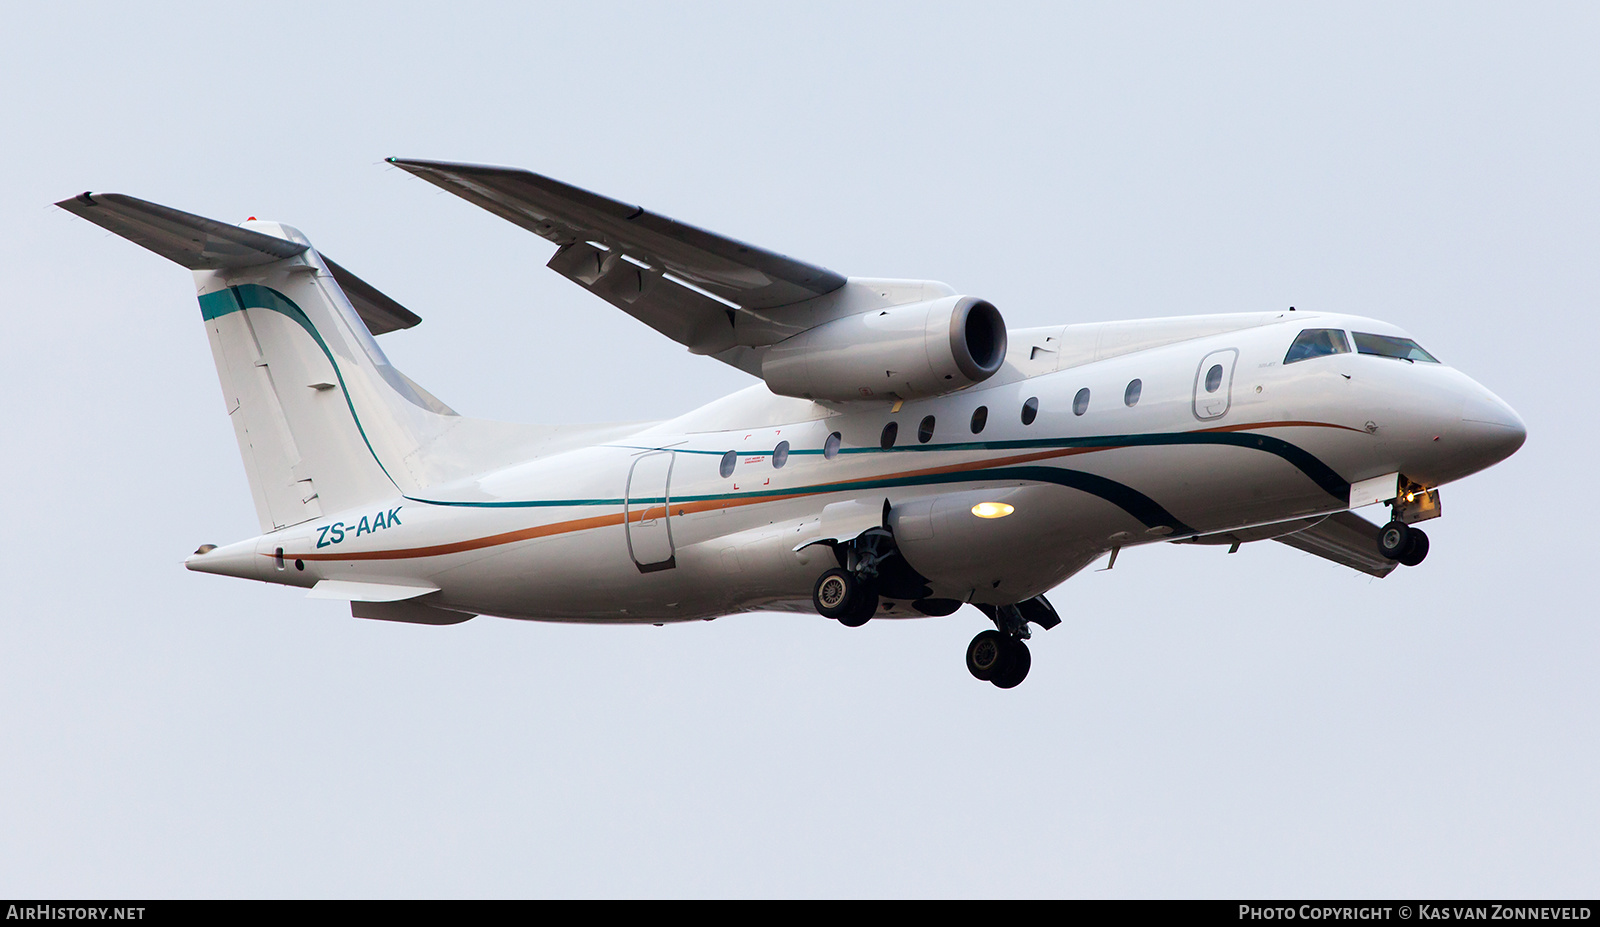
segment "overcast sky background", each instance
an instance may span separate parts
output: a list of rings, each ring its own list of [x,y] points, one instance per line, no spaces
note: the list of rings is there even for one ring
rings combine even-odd
[[[279,4],[28,4],[9,10],[0,45],[6,180],[0,184],[1,390],[6,398],[0,562],[0,896],[924,895],[1077,896],[1593,896],[1600,887],[1600,646],[1595,607],[1596,297],[1600,290],[1600,15],[1593,4],[455,4]],[[1445,489],[1428,562],[1379,582],[1268,541],[1241,550],[1144,547],[1051,593],[1065,623],[1035,639],[1032,677],[1008,693],[970,679],[961,661],[980,614],[848,629],[813,616],[750,615],[664,628],[542,625],[483,618],[446,629],[361,621],[299,592],[185,572],[180,561],[199,544],[252,537],[258,528],[187,272],[48,204],[87,189],[127,193],[219,219],[279,218],[426,320],[381,340],[394,363],[462,413],[530,422],[668,418],[752,381],[675,345],[543,268],[552,246],[381,161],[389,155],[519,165],[849,274],[935,278],[994,301],[1012,326],[1298,306],[1383,317],[1504,397],[1528,422],[1528,445],[1500,466]]]

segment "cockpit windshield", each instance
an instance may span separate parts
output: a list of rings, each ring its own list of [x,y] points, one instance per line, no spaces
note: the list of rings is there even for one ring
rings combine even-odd
[[[1355,332],[1354,337],[1358,353],[1401,359],[1416,362],[1438,363],[1438,361],[1411,339],[1393,336]]]
[[[1344,331],[1337,329],[1306,329],[1297,336],[1286,355],[1283,363],[1287,364],[1318,357],[1351,352],[1349,344]]]

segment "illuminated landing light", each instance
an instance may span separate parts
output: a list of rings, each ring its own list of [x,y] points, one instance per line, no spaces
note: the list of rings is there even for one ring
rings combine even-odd
[[[983,502],[974,506],[971,510],[975,516],[988,519],[1000,518],[1013,513],[1014,507],[1006,503],[990,502]]]

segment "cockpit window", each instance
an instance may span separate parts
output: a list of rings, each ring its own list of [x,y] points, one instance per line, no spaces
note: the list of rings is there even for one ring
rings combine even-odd
[[[1359,353],[1415,361],[1438,363],[1436,359],[1424,350],[1414,340],[1399,337],[1357,332],[1353,336]]]
[[[1318,357],[1350,352],[1349,343],[1344,332],[1337,329],[1308,329],[1301,332],[1294,341],[1284,359],[1285,364]]]

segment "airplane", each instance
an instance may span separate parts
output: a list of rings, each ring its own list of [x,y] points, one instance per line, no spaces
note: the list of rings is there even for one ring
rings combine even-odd
[[[85,193],[57,205],[191,270],[262,534],[224,546],[203,544],[184,562],[190,570],[309,589],[309,597],[347,601],[354,617],[447,626],[481,615],[544,621],[668,624],[754,611],[814,612],[852,628],[874,619],[940,617],[972,604],[994,625],[971,640],[965,662],[973,678],[1011,689],[1030,672],[1032,626],[1048,631],[1062,620],[1043,594],[1100,559],[1148,543],[1239,546],[1270,539],[1379,578],[1427,557],[1430,540],[1417,524],[1441,515],[1439,487],[1509,458],[1526,440],[1523,420],[1492,392],[1437,359],[1401,328],[1373,318],[1294,309],[1008,329],[995,305],[935,281],[849,277],[524,170],[391,157],[390,163],[555,244],[548,267],[681,345],[753,375],[756,384],[671,420],[641,424],[525,425],[462,417],[391,365],[374,336],[417,325],[421,318],[315,249],[297,228],[254,218],[235,226],[119,194]],[[1352,510],[1378,503],[1391,509],[1380,527]]]

